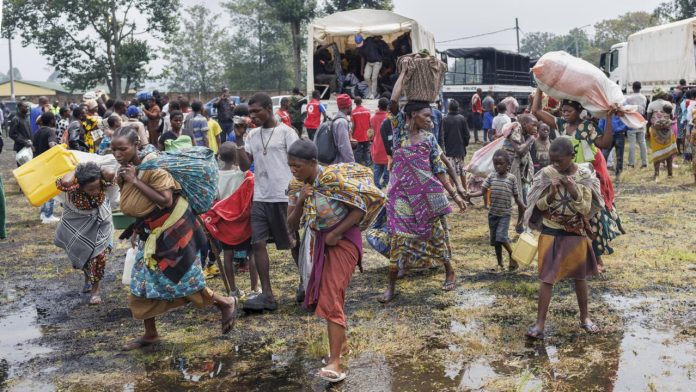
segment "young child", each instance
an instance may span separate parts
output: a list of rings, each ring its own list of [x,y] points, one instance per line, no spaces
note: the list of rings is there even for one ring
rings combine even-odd
[[[122,126],[122,120],[120,116],[115,113],[107,118],[107,123],[108,127],[104,129],[103,133],[103,137],[99,143],[97,154],[101,155],[110,154],[111,152],[111,140],[116,130]]]
[[[170,121],[170,130],[162,134],[158,142],[160,151],[174,151],[182,148],[189,147],[193,145],[192,141],[190,137],[182,134],[182,130],[184,117],[182,111],[173,111],[169,113]]]
[[[223,164],[219,171],[218,190],[217,198],[222,203],[216,203],[213,209],[218,209],[221,217],[230,217],[235,219],[227,223],[232,223],[235,229],[247,226],[253,192],[253,175],[249,172],[242,172],[237,165],[236,144],[231,142],[224,142],[219,149],[219,157]],[[240,298],[245,294],[236,286],[234,270],[236,261],[239,265],[239,269],[244,271],[247,263],[251,281],[251,291],[259,294],[258,281],[258,276],[253,262],[250,258],[251,242],[250,234],[247,239],[235,245],[231,245],[218,241],[223,251],[223,255],[225,273],[233,295]],[[234,230],[235,237],[242,235],[243,230]],[[233,238],[228,235],[224,238]]]
[[[580,325],[587,333],[598,333],[599,329],[588,316],[588,296],[587,277],[599,274],[597,260],[592,249],[591,232],[588,218],[604,207],[598,180],[590,164],[574,164],[575,152],[571,140],[567,137],[561,137],[554,140],[550,147],[550,157],[551,165],[544,168],[536,175],[529,196],[529,206],[524,215],[524,220],[528,227],[542,232],[538,240],[538,267],[540,283],[536,324],[527,331],[526,336],[533,339],[543,339],[546,318],[554,284],[563,279],[574,279],[576,292],[580,313]]]
[[[531,152],[535,174],[550,164],[549,157],[549,149],[551,144],[550,137],[550,129],[547,124],[540,122],[538,130],[538,137],[532,147]]]
[[[480,196],[490,189],[490,204],[488,218],[490,233],[490,244],[495,247],[497,262],[499,269],[504,269],[502,251],[503,247],[508,252],[509,258],[509,270],[512,271],[518,268],[518,264],[512,258],[512,249],[509,243],[508,231],[512,213],[512,199],[514,199],[518,207],[518,221],[516,227],[517,231],[521,232],[524,207],[515,176],[509,173],[510,163],[510,158],[505,150],[501,149],[494,153],[493,160],[495,172],[490,174],[482,186],[482,191],[470,196]]]

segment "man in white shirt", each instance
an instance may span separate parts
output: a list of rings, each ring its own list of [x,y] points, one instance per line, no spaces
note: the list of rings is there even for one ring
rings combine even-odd
[[[246,301],[243,309],[252,310],[277,310],[277,304],[272,291],[269,270],[270,263],[266,245],[272,238],[278,250],[289,249],[294,245],[286,224],[288,204],[287,186],[292,176],[287,160],[287,154],[290,147],[298,138],[294,129],[276,121],[271,98],[267,94],[257,93],[250,98],[248,102],[250,115],[253,122],[262,125],[247,132],[244,128],[235,128],[236,140],[238,151],[238,163],[241,171],[248,171],[253,161],[255,178],[253,203],[251,211],[252,249],[263,293]]]
[[[503,127],[507,124],[511,123],[510,117],[506,114],[507,110],[506,103],[500,102],[497,106],[498,115],[493,119],[492,126],[495,131],[494,139],[498,138],[498,137],[502,136]]]
[[[641,168],[647,167],[647,148],[645,135],[646,131],[645,127],[635,129],[630,129],[627,131],[627,135],[629,143],[629,151],[628,166],[635,167],[635,152],[636,142],[639,144],[641,163]],[[646,113],[647,99],[640,91],[642,87],[641,82],[637,81],[633,83],[633,93],[626,96],[626,104],[637,106],[637,111],[644,116]]]

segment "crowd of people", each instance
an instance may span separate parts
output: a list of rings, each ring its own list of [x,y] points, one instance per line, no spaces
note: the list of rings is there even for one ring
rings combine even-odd
[[[253,94],[246,103],[234,105],[226,88],[215,102],[217,119],[212,118],[200,101],[180,97],[170,100],[156,92],[128,102],[88,96],[78,105],[55,108],[43,96],[33,110],[22,100],[8,130],[16,153],[28,148],[35,158],[60,143],[71,149],[98,155],[114,155],[114,167],[83,161],[76,170],[56,180],[63,217],[55,218],[53,199],[39,209],[42,223],[58,222],[54,244],[65,250],[73,267],[84,272],[83,292],[90,294],[89,304],[101,304],[100,285],[113,241],[112,210],[118,209],[135,220],[121,235],[137,251],[130,275],[128,304],[135,319],[143,320],[144,334],[123,347],[130,350],[152,345],[161,340],[154,318],[190,302],[199,307],[215,306],[221,313],[221,333],[232,331],[239,307],[249,311],[275,311],[278,307],[271,280],[268,244],[290,251],[299,271],[296,301],[326,320],[330,353],[317,375],[332,383],[346,378],[340,358],[349,352],[344,306],[347,288],[356,267],[362,269],[363,234],[371,246],[390,261],[381,302],[391,302],[397,294],[396,282],[409,269],[444,265],[443,291],[454,290],[458,284],[452,260],[448,218],[452,200],[463,214],[476,196],[483,198],[498,269],[517,270],[508,233],[514,206],[518,207],[515,231],[539,230],[538,250],[539,294],[537,322],[525,333],[529,338],[542,339],[553,285],[564,279],[573,279],[580,309],[580,326],[590,334],[601,330],[589,317],[587,278],[604,271],[603,255],[614,253],[610,242],[623,232],[607,160],[613,150],[616,181],[623,169],[624,139],[630,139],[629,167],[636,166],[635,144],[640,148],[641,167],[648,167],[647,134],[656,177],[664,163],[671,177],[675,154],[691,160],[694,140],[692,129],[696,92],[681,84],[671,94],[656,90],[649,105],[637,81],[633,93],[625,98],[649,119],[647,129],[628,129],[613,109],[605,119],[592,119],[577,101],[556,101],[537,90],[524,110],[512,96],[498,101],[479,90],[471,100],[472,124],[463,116],[459,101],[450,100],[444,115],[435,102],[410,101],[403,107],[387,93],[380,96],[375,113],[363,106],[361,98],[344,93],[336,95],[337,112],[331,119],[316,90],[308,102],[298,88],[275,109],[268,94]],[[183,158],[214,156],[220,167],[192,166],[187,175],[199,182],[215,181],[214,203],[202,212],[191,196],[190,183],[178,180],[158,157],[166,155]],[[470,172],[466,161],[472,133],[475,144],[500,143],[490,158],[493,171],[484,178]],[[235,282],[235,272],[249,271],[251,290],[246,294]],[[220,274],[229,295],[215,293],[206,281]],[[300,112],[306,102],[306,119]],[[509,262],[505,269],[503,249]]]

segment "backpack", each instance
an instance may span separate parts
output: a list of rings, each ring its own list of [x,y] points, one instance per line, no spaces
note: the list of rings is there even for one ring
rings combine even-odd
[[[338,154],[338,149],[335,143],[333,132],[333,124],[336,119],[328,121],[324,121],[320,126],[315,135],[314,142],[318,151],[318,161],[322,164],[327,165],[334,162]]]

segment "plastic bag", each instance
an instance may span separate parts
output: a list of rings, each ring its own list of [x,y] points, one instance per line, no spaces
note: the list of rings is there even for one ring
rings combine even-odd
[[[506,137],[501,137],[476,151],[468,165],[465,168],[466,171],[478,177],[486,178],[494,171],[493,160],[493,156],[498,149],[502,148],[505,138]]]
[[[136,256],[138,251],[137,248],[130,247],[127,252],[124,263],[124,267],[122,275],[122,284],[129,286],[131,283],[131,277],[133,268],[136,261]]]
[[[16,161],[19,166],[23,165],[30,161],[33,157],[33,152],[31,147],[25,147],[16,153]]]
[[[620,87],[607,78],[600,69],[586,61],[575,57],[563,51],[545,53],[532,69],[538,87],[544,92],[557,99],[567,99],[579,102],[582,106],[598,118],[605,118],[607,110],[614,106],[619,106],[622,113],[619,118],[631,129],[642,128],[647,122],[634,105],[622,105],[625,99]]]
[[[307,225],[302,236],[299,250],[300,252],[298,260],[298,266],[301,279],[305,292],[306,291],[309,279],[313,266],[313,259],[311,255],[312,237],[312,230]]]

